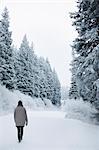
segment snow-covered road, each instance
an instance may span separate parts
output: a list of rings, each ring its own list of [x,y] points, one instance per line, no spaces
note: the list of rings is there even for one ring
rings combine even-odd
[[[24,137],[22,143],[18,143],[17,141],[16,130],[13,119],[13,115],[1,116],[0,119],[0,150],[99,150],[99,127],[94,125],[90,125],[77,120],[69,119],[64,119],[65,113],[57,111],[34,111],[32,112],[28,111],[29,124],[28,125],[24,130]]]

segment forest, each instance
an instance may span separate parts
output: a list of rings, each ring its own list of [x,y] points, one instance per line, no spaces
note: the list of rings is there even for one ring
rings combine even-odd
[[[18,90],[25,94],[30,96],[33,98],[41,98],[43,101],[43,98],[47,98],[48,99],[55,105],[60,105],[61,93],[61,87],[60,82],[58,78],[57,74],[54,68],[52,69],[48,59],[46,57],[46,61],[43,57],[38,57],[35,53],[33,48],[33,44],[32,42],[30,46],[25,33],[23,39],[19,48],[17,48],[13,45],[13,41],[11,36],[13,32],[9,31],[10,23],[8,9],[7,10],[6,6],[2,14],[2,18],[0,21],[0,84],[4,86],[8,89],[12,91],[14,90]]]

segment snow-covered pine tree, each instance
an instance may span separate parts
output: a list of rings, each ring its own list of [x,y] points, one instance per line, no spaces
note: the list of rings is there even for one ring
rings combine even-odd
[[[53,72],[53,76],[54,88],[54,92],[53,96],[52,103],[58,106],[62,105],[61,104],[61,86],[56,72],[54,68]]]
[[[9,17],[7,8],[5,8],[3,13],[2,14],[2,19],[0,21],[0,81],[1,85],[5,85],[6,87],[7,88],[11,90],[14,89],[14,75],[13,60],[13,53],[12,55],[13,51],[11,45],[12,44],[11,33],[9,30]]]
[[[47,98],[51,100],[53,104],[54,90],[54,85],[53,72],[50,64],[48,58],[46,60],[46,70],[47,84]]]
[[[16,71],[17,61],[18,55],[18,51],[17,46],[16,48],[13,44],[12,46],[13,52],[13,64],[14,68],[13,66],[14,70],[14,89],[16,90],[17,89],[16,84],[17,86],[17,80]]]
[[[95,102],[97,98],[96,99],[97,91],[95,85],[96,82],[99,78],[99,60],[98,62],[99,54],[99,1],[97,0],[90,1],[88,0],[81,0],[77,2],[79,3],[78,7],[78,12],[74,13],[72,16],[75,21],[74,21],[73,25],[75,25],[78,32],[78,39],[77,37],[74,43],[74,49],[77,53],[81,63],[79,63],[79,66],[78,66],[76,79],[79,92],[80,96],[85,100],[92,102]]]
[[[33,55],[32,54],[30,46],[29,48],[29,43],[28,43],[26,35],[25,35],[22,42],[20,47],[19,50],[17,59],[16,70],[17,83],[16,87],[17,85],[17,90],[18,90],[25,94],[29,95],[33,97],[34,95],[34,77],[33,73],[32,60]]]
[[[76,59],[75,54],[73,50],[72,51],[72,55],[73,59],[71,65],[71,69],[70,69],[72,74],[71,81],[71,86],[69,90],[69,98],[71,99],[75,99],[75,100],[79,98],[80,97],[79,94],[76,81],[76,73],[78,68],[79,62],[77,58]]]
[[[73,24],[73,26],[75,26],[78,33],[78,37],[75,39],[73,47],[77,53],[78,54],[83,57],[85,57],[89,54],[87,54],[88,52],[86,48],[85,49],[86,43],[85,45],[86,41],[86,37],[85,39],[86,31],[87,29],[88,31],[88,25],[90,21],[89,22],[88,16],[89,16],[88,12],[87,12],[90,6],[90,1],[88,0],[78,0],[77,3],[78,11],[74,13],[71,13],[71,18],[74,19]]]
[[[99,13],[94,13],[98,11],[95,10],[99,10],[99,2],[95,0],[96,1],[94,1],[90,3],[90,7],[88,8],[87,12],[89,16],[88,19],[87,17],[88,22],[86,22],[86,24],[88,28],[85,33],[84,37],[86,40],[85,44],[85,48],[87,51],[87,56],[84,63],[83,64],[79,70],[78,74],[80,71],[82,74],[80,79],[83,81],[82,85],[83,85],[81,90],[80,90],[81,92],[81,96],[82,94],[83,99],[91,102],[95,102],[96,100],[96,91],[94,90],[95,88],[94,84],[99,77],[98,72],[99,68],[99,66],[98,69],[96,69],[98,65],[99,63],[97,58],[98,54],[97,51],[98,53],[97,49],[99,44],[99,36],[97,30],[98,32],[99,27],[97,21],[99,18]],[[96,65],[94,64],[98,64]]]
[[[34,92],[34,97],[40,97],[40,74],[39,63],[39,59],[34,52],[33,47],[33,42],[31,45],[31,54],[32,52],[31,56],[33,56],[31,58],[32,62],[31,60],[32,67],[33,71],[32,69],[33,79],[33,83],[34,87],[33,94]]]
[[[81,77],[82,73],[81,74],[79,67],[80,69],[85,60],[86,54],[86,50],[84,49],[85,43],[85,39],[84,35],[86,30],[85,21],[86,23],[86,18],[88,15],[87,16],[86,12],[87,11],[83,11],[83,0],[78,0],[77,3],[78,11],[74,13],[71,13],[71,18],[74,19],[73,22],[73,26],[75,26],[78,33],[78,37],[74,40],[73,47],[72,45],[73,53],[77,54],[76,55],[75,59],[74,57],[73,60],[72,64],[73,66],[71,71],[72,73],[72,83],[70,91],[70,96],[72,91],[72,90],[76,90],[77,91],[76,89],[78,89],[80,96],[82,96],[82,93],[81,93],[83,86],[80,85],[82,85],[82,81]],[[75,69],[75,62],[78,62],[78,65]],[[88,1],[88,4],[86,5],[88,5],[86,9],[85,9],[85,5],[84,7],[84,10],[85,10],[88,9],[89,3]],[[75,60],[79,60],[80,61],[75,61]],[[78,72],[80,73],[77,74],[77,72]],[[76,70],[76,74],[75,73]],[[78,78],[77,76],[78,75]]]
[[[34,96],[36,97],[40,97],[40,79],[41,75],[40,74],[39,61],[38,57],[34,54],[34,58],[33,63],[34,61],[33,66],[34,70],[33,68],[34,77]]]
[[[39,86],[40,90],[40,96],[42,99],[43,101],[43,98],[47,98],[47,83],[48,85],[47,81],[47,77],[45,69],[46,71],[46,65],[45,61],[43,57],[40,57],[39,60],[39,64],[40,78]]]

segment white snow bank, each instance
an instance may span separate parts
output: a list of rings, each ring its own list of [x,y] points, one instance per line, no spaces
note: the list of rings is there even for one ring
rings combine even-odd
[[[93,123],[91,122],[95,123],[95,121],[93,117],[94,114],[98,112],[97,111],[90,103],[86,102],[85,102],[82,100],[81,99],[77,100],[71,99],[71,100],[69,99],[67,100],[66,100],[64,105],[62,106],[62,110],[66,112],[66,116],[64,117],[69,118],[78,119],[83,121]]]
[[[54,108],[54,107],[51,102],[50,100],[46,99],[42,100],[41,98],[33,98],[27,95],[23,94],[19,91],[14,91],[12,92],[7,89],[3,86],[0,85],[0,115],[3,114],[10,112],[13,112],[14,108],[16,107],[19,100],[22,100],[24,106],[30,109],[37,110],[42,110],[40,109],[44,110],[50,108],[50,109]]]

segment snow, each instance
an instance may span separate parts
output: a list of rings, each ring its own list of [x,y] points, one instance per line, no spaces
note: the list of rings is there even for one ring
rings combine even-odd
[[[18,143],[17,141],[16,130],[14,123],[13,116],[13,114],[8,115],[0,117],[0,150],[48,150],[98,150],[99,148],[99,127],[95,125],[86,124],[81,122],[81,121],[70,119],[66,119],[64,118],[65,114],[64,112],[54,111],[31,111],[27,110],[28,114],[29,122],[28,126],[25,127],[24,132],[24,137],[22,143]]]
[[[14,112],[13,111],[17,104],[19,100],[23,100],[22,101],[25,107],[33,110],[40,110],[51,109],[55,108],[52,104],[50,100],[46,99],[43,99],[43,102],[41,98],[33,98],[27,95],[23,94],[19,91],[16,90],[12,92],[8,90],[8,89],[3,86],[0,85],[0,115],[6,114],[10,112]]]
[[[8,90],[4,87],[0,85],[0,138],[0,150],[54,150],[98,150],[99,144],[99,127],[96,125],[84,123],[85,122],[89,119],[90,121],[90,116],[94,113],[96,113],[95,109],[89,105],[89,104],[79,100],[77,101],[67,99],[65,102],[64,111],[58,109],[53,106],[50,100],[46,99],[41,100],[43,99],[37,98],[34,99],[26,95],[25,95],[18,91],[14,91],[12,92]],[[17,131],[15,126],[13,113],[14,109],[16,106],[19,99],[21,99],[27,111],[29,123],[24,129],[24,135],[22,143],[18,143],[17,136]],[[85,121],[83,122],[79,120],[81,120]]]
[[[66,102],[62,105],[61,109],[65,112],[66,112],[66,113],[65,117],[68,118],[76,119],[80,120],[84,122],[90,123],[93,124],[91,123],[95,124],[96,122],[96,118],[95,120],[94,116],[97,112],[97,111],[89,102],[85,102],[81,99],[73,100],[75,99],[68,99],[64,101]]]

